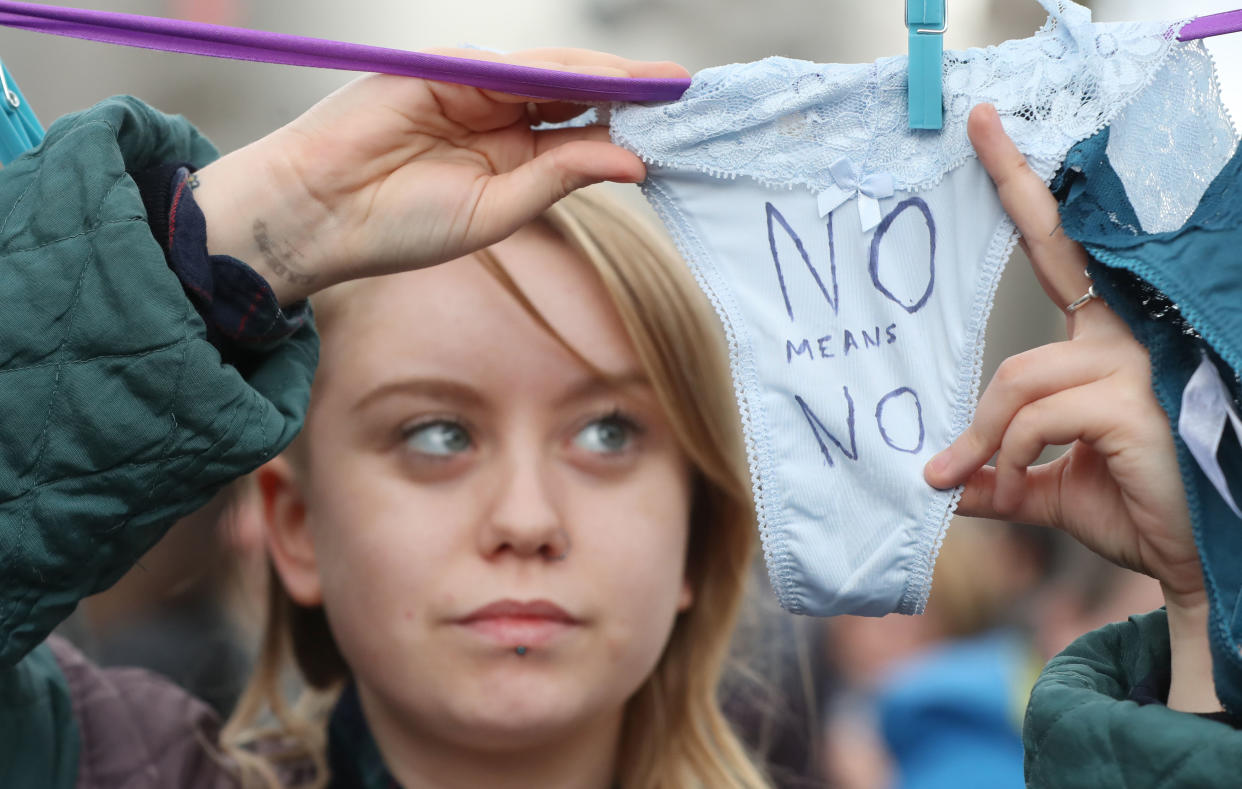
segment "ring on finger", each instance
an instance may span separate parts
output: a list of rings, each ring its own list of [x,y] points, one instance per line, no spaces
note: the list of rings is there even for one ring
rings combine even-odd
[[[1066,306],[1065,311],[1068,314],[1072,314],[1076,311],[1084,306],[1091,301],[1099,297],[1095,289],[1094,284],[1092,284],[1085,294]]]

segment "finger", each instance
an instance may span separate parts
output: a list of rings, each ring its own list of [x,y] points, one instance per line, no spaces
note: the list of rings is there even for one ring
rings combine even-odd
[[[981,467],[966,481],[955,514],[959,516],[1006,520],[1040,526],[1058,527],[1055,503],[1060,492],[1060,477],[1066,458],[1060,458],[1050,463],[1028,469],[1025,478],[1025,491],[1017,508],[1002,513],[994,507],[996,468],[989,466]]]
[[[691,75],[682,65],[669,61],[646,61],[629,59],[607,53],[587,49],[569,48],[540,48],[512,53],[514,59],[539,61],[553,64],[571,70],[588,67],[606,67],[621,70],[623,76],[642,78],[671,79],[685,79]]]
[[[581,103],[526,96],[516,93],[475,88],[453,83],[430,80],[419,83],[432,94],[445,117],[473,132],[484,132],[497,130],[529,117],[529,107],[537,107],[537,121],[557,123],[581,115],[588,107]],[[585,53],[580,61],[572,61],[572,55],[563,56],[568,62],[530,57],[528,52],[506,55],[476,50],[442,48],[428,51],[432,54],[608,77],[659,76],[683,77],[686,73],[685,69],[675,64],[632,61],[586,50],[557,50],[535,51],[549,53]]]
[[[1131,360],[1130,355],[1112,350],[1112,344],[1102,347],[1100,342],[1062,342],[1039,347],[1008,358],[1000,366],[980,399],[972,422],[950,446],[930,460],[924,477],[934,487],[945,489],[957,486],[991,458],[999,448],[1012,419],[1024,406],[1060,391],[1082,386],[1109,376],[1121,365]]]
[[[586,105],[582,103],[567,102],[557,99],[489,89],[478,89],[481,96],[492,102],[499,104],[532,104],[536,105],[552,103],[579,107],[579,113],[586,109]],[[628,74],[622,70],[610,67],[597,66],[586,66],[572,69],[548,62],[531,62],[518,64],[546,70],[558,70],[571,72],[577,74],[606,77],[629,78]]]
[[[976,107],[972,112],[968,124],[968,132],[980,160],[994,181],[1003,206],[1020,231],[1037,277],[1047,294],[1057,306],[1063,308],[1085,293],[1090,283],[1085,275],[1088,258],[1082,247],[1067,237],[1062,229],[1055,199],[1042,180],[1029,166],[1026,159],[1005,132],[995,108],[987,104]]]
[[[455,84],[427,81],[424,86],[434,96],[439,110],[445,118],[465,130],[477,133],[493,132],[515,125],[533,126],[543,123],[558,123],[577,117],[590,109],[586,105],[569,102],[544,102],[526,97],[477,89]]]
[[[528,104],[527,111],[533,125],[544,123],[561,123],[576,118],[590,109],[586,105],[563,102],[548,102],[542,103],[532,102]]]
[[[576,141],[589,141],[610,144],[609,130],[605,127],[590,126],[539,131],[534,133],[535,150],[536,156],[540,155],[557,147]]]
[[[576,189],[603,181],[637,183],[645,177],[645,166],[637,156],[609,142],[591,137],[607,130],[573,129],[541,133],[543,151],[527,162],[506,173],[490,177],[475,212],[478,217],[488,217],[490,229],[479,234],[482,244],[491,243],[508,235],[541,214],[554,203]]]
[[[628,78],[632,75],[622,69],[609,66],[586,65],[571,67],[549,61],[514,62],[514,64],[545,70],[560,71],[583,75],[619,78]],[[481,93],[489,100],[499,103],[531,103],[535,104],[554,103],[568,103],[561,100],[489,89],[480,89]],[[585,109],[584,104],[577,104],[581,109]]]
[[[606,77],[684,79],[690,76],[684,67],[670,61],[638,61],[591,50],[566,48],[529,50],[512,53],[496,53],[479,50],[456,48],[440,48],[428,51],[432,54],[508,64]],[[486,90],[481,92],[491,100],[503,103],[526,102],[552,102],[556,100],[533,98],[505,92]]]
[[[1014,416],[1005,432],[995,463],[996,477],[993,495],[993,506],[1001,514],[1016,512],[1025,496],[1027,469],[1035,462],[1046,447],[1072,444],[1078,440],[1094,446],[1115,424],[1117,407],[1114,401],[1115,386],[1109,383],[1097,383],[1059,392],[1026,405]]]
[[[629,61],[620,58],[586,50],[560,49],[529,50],[510,53],[501,53],[478,49],[456,48],[436,48],[425,51],[429,54],[470,60],[523,66],[604,76],[630,76],[623,64]]]
[[[549,60],[529,60],[507,59],[502,62],[546,70],[561,71],[584,75],[625,79],[645,76],[653,69],[643,68],[641,63],[636,61],[625,61],[636,65],[631,68],[603,63],[585,63],[567,64]],[[583,103],[565,102],[559,99],[543,97],[528,96],[523,94],[494,90],[481,89],[480,93],[490,100],[501,104],[527,102],[535,104],[562,104],[568,107],[577,107],[579,115],[587,106]],[[676,66],[674,72],[678,79],[686,70]]]

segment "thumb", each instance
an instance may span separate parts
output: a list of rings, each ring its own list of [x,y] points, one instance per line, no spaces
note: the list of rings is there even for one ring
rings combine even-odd
[[[501,238],[540,215],[553,204],[576,189],[600,182],[637,183],[645,178],[646,168],[642,161],[634,154],[608,142],[593,140],[578,140],[565,143],[547,150],[509,172],[491,177],[479,201],[479,213],[488,223],[487,229],[479,228],[482,235]]]

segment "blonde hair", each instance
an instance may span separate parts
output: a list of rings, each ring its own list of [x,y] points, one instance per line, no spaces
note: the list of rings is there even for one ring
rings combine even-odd
[[[718,697],[732,634],[744,596],[755,532],[747,471],[722,334],[713,312],[678,255],[650,233],[641,221],[594,189],[565,198],[542,217],[599,275],[695,474],[686,571],[697,602],[680,615],[655,669],[627,703],[618,756],[617,782],[624,789],[755,789],[769,785],[721,712]],[[290,600],[271,573],[267,622],[258,666],[222,737],[229,755],[242,765],[245,786],[281,787],[279,765],[314,762],[312,786],[326,785],[323,718],[349,671],[334,642],[321,609],[302,609]],[[281,680],[291,655],[310,689],[298,710],[285,703]],[[330,331],[347,299],[338,286],[315,300],[320,331]],[[544,326],[548,327],[498,262],[485,252],[481,258],[490,271]],[[275,717],[275,726],[259,729],[262,716]]]

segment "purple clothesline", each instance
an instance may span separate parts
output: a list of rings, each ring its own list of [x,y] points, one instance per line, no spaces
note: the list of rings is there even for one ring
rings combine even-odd
[[[1198,17],[1184,26],[1179,32],[1178,40],[1183,42],[1237,32],[1242,32],[1242,9]]]
[[[444,81],[539,98],[573,101],[649,101],[676,100],[690,86],[690,79],[666,79],[607,77],[415,52],[181,20],[0,0],[0,25],[38,32],[143,48],[234,59],[346,70],[387,73]]]
[[[225,58],[334,69],[388,73],[456,83],[539,98],[575,101],[662,101],[678,99],[690,85],[690,79],[661,79],[606,77],[408,51],[181,20],[0,0],[0,26],[129,46]],[[1242,31],[1242,9],[1195,18],[1179,30],[1178,40],[1187,41]]]

